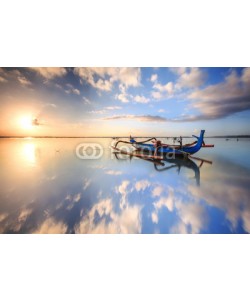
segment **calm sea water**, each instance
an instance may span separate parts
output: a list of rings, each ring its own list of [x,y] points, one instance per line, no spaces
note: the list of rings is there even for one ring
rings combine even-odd
[[[250,178],[249,139],[231,139],[227,141],[223,139],[206,139],[206,143],[214,143],[216,148],[204,148],[194,156],[211,160],[213,164],[203,163],[197,160],[180,160],[166,161],[164,166],[154,164],[145,160],[112,155],[110,149],[111,139],[74,139],[70,138],[42,139],[0,139],[0,233],[7,233],[250,233]],[[80,159],[76,154],[76,147],[81,143],[96,143],[104,148],[103,155],[98,159]],[[88,154],[92,153],[89,147]]]

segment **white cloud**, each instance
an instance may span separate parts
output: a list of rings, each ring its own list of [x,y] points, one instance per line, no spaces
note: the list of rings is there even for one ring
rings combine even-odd
[[[78,95],[80,95],[80,91],[79,90],[75,88],[75,89],[72,90],[72,93]]]
[[[225,100],[239,97],[244,96],[244,90],[245,89],[240,86],[241,81],[244,82],[248,79],[247,78],[246,73],[243,74],[242,78],[238,77],[237,73],[233,70],[225,79],[225,81],[217,84],[211,85],[203,89],[194,91],[189,95],[189,99],[198,99],[204,101],[205,99],[205,101],[209,100],[210,101]]]
[[[152,197],[156,197],[160,196],[163,192],[164,190],[162,185],[159,185],[155,187],[152,192]]]
[[[199,89],[194,91],[188,95],[188,98],[192,100],[191,105],[195,108],[199,110],[202,114],[194,117],[194,118],[187,117],[186,120],[198,120],[222,118],[234,113],[250,109],[250,103],[249,99],[250,95],[250,68],[245,68],[240,76],[233,69],[223,82],[205,87],[204,89]]]
[[[65,200],[69,200],[71,202],[78,202],[81,198],[81,193],[76,193],[78,194],[72,195],[68,194],[65,198]]]
[[[241,80],[245,83],[249,85],[248,86],[250,89],[249,83],[250,85],[250,68],[244,68],[242,74]]]
[[[110,110],[118,110],[123,108],[120,106],[107,106],[109,107],[105,107],[105,109]]]
[[[128,103],[129,102],[128,97],[126,90],[126,89],[125,85],[121,84],[119,84],[120,94],[116,94],[115,98],[119,100],[124,103]]]
[[[158,216],[156,212],[152,212],[151,216],[152,222],[157,224],[158,222]]]
[[[97,110],[89,111],[89,113],[98,114],[102,114],[106,113],[106,110],[102,109],[104,110]]]
[[[19,76],[17,78],[19,82],[20,83],[25,86],[28,86],[33,84],[22,75]]]
[[[91,179],[89,179],[85,178],[83,181],[83,190],[86,190],[89,186],[91,183]]]
[[[157,78],[159,77],[152,75],[151,80],[154,83],[153,88],[154,89],[151,93],[152,97],[156,99],[160,99],[164,97],[168,97],[172,95],[173,95],[174,91],[174,85],[172,81],[165,83],[167,84],[162,84],[158,82]]]
[[[155,83],[154,84],[153,86],[153,90],[151,93],[152,97],[156,99],[167,98],[171,97],[178,90],[180,90],[184,88],[195,88],[201,86],[205,81],[207,77],[207,76],[206,72],[198,68],[171,68],[172,71],[179,76],[177,80],[177,83],[173,83],[172,81],[167,82],[166,84],[162,84],[158,82],[158,78],[155,74],[151,76],[151,82]]]
[[[33,233],[38,234],[61,234],[66,233],[67,229],[67,225],[62,222],[58,222],[53,218],[51,217],[44,221],[38,229],[33,232]]]
[[[0,82],[4,83],[9,81],[6,79],[6,78],[8,74],[6,73],[8,72],[4,70],[4,69],[0,67]]]
[[[136,205],[132,206],[128,205],[122,208],[120,211],[116,212],[113,207],[112,198],[106,198],[101,200],[92,207],[88,214],[83,217],[79,225],[77,225],[75,229],[77,233],[121,233],[125,234],[130,233],[141,233],[141,219],[140,215],[141,207]],[[96,221],[95,215],[98,214],[101,220]],[[121,189],[124,193],[124,189],[127,184],[125,183]]]
[[[74,207],[75,203],[79,202],[81,198],[81,193],[76,193],[78,194],[72,195],[68,194],[65,198],[65,200],[68,200],[69,202],[66,207],[67,210],[69,211]]]
[[[135,102],[139,103],[143,103],[145,104],[151,101],[147,98],[146,97],[137,95],[137,96],[134,97]]]
[[[92,67],[90,68],[75,68],[74,73],[94,87],[101,90],[106,91],[110,91],[112,88],[114,82],[118,82],[124,85],[126,88],[130,86],[136,87],[140,85],[141,76],[141,72],[140,68],[96,68]]]
[[[5,70],[2,68],[0,68],[0,82],[8,82],[10,80],[17,80],[20,84],[24,86],[29,86],[33,84],[20,72],[21,71],[15,69]]]
[[[181,75],[185,73],[187,69],[186,67],[173,67],[169,69],[174,73],[178,75]]]
[[[122,108],[119,106],[110,106],[108,107],[103,108],[105,109],[97,110],[89,111],[89,113],[98,114],[102,114],[106,113],[111,110],[118,110]]]
[[[105,172],[105,174],[110,175],[114,175],[115,176],[123,174],[121,171],[109,170]]]
[[[101,79],[97,79],[99,80],[92,86],[94,87],[101,90],[106,91],[110,91],[112,87],[112,85],[110,81]]]
[[[18,216],[14,218],[11,222],[10,224],[8,221],[6,225],[10,228],[8,229],[15,232],[19,232],[25,222],[31,215],[33,211],[32,209],[28,208],[21,208],[19,214],[18,212]],[[1,221],[3,221],[9,216],[6,214],[4,214],[0,216],[1,220],[2,219]],[[6,229],[0,227],[0,231],[1,233],[5,231]]]
[[[207,216],[204,207],[198,203],[192,202],[185,203],[181,201],[177,201],[179,202],[176,202],[176,208],[180,217],[181,221],[187,226],[191,226],[191,233],[199,233],[204,226],[206,225],[207,221]]]
[[[158,75],[157,74],[153,74],[150,79],[151,82],[156,82],[158,78]]]
[[[155,83],[153,87],[154,88],[160,92],[162,93],[167,92],[167,94],[173,94],[174,90],[174,84],[171,82],[166,83],[165,85],[163,85],[159,83]]]
[[[5,77],[0,76],[0,82],[4,83],[7,82],[9,81],[4,78]]]
[[[46,103],[42,106],[45,108],[46,107],[50,107],[55,108],[58,106],[56,104],[52,103]]]
[[[186,224],[181,221],[179,222],[174,226],[170,229],[170,232],[176,234],[186,234],[188,233],[188,229]]]
[[[153,98],[157,99],[161,99],[163,96],[160,92],[156,91],[152,91],[151,94]]]
[[[154,202],[154,204],[155,208],[160,209],[164,206],[168,208],[169,211],[173,211],[174,207],[174,201],[173,192],[169,192],[169,195],[166,197],[160,197],[160,199],[156,202]]]
[[[102,120],[115,120],[124,119],[133,120],[137,120],[141,122],[164,122],[169,121],[165,118],[160,116],[144,115],[114,115],[116,116],[107,117]]]
[[[66,93],[69,94],[71,93],[72,94],[80,95],[80,93],[79,89],[75,88],[72,84],[67,83],[66,85],[68,89],[65,90]]]
[[[57,77],[62,77],[66,75],[67,74],[67,70],[65,68],[59,67],[30,67],[32,68],[29,68],[33,70],[46,79],[53,79]]]
[[[120,100],[122,103],[128,103],[129,101],[126,95],[127,94],[124,94],[120,93],[122,94],[117,94],[116,97],[116,99]]]
[[[146,188],[150,187],[151,184],[150,183],[148,180],[139,180],[141,181],[137,181],[135,184],[135,188],[137,192],[142,191],[140,190],[144,191]]]
[[[243,222],[243,226],[246,231],[246,232],[250,233],[250,211],[249,206],[247,210],[247,208],[243,210],[242,217]]]
[[[208,173],[205,179],[207,184],[202,189],[192,186],[188,186],[188,191],[196,201],[200,201],[200,199],[204,199],[207,205],[218,208],[225,213],[227,221],[229,220],[233,229],[237,227],[239,221],[243,221],[243,228],[248,232],[250,232],[250,220],[246,217],[250,215],[249,187],[248,183],[250,178],[247,172],[243,173],[234,168],[224,164],[218,166],[216,175],[218,179],[214,181],[214,176]],[[230,174],[233,170],[234,177],[231,177]],[[222,186],[226,186],[226,189],[221,188]],[[229,174],[229,175],[225,176],[225,174]]]
[[[28,217],[29,216],[31,215],[32,211],[33,210],[29,209],[25,208],[27,209],[22,210],[19,215],[18,218],[18,222],[24,222]]]
[[[7,218],[8,214],[7,213],[3,213],[1,214],[0,215],[0,222],[1,222]]]
[[[159,211],[162,207],[166,207],[168,210],[172,212],[174,209],[174,191],[172,187],[165,187],[161,185],[162,186],[158,185],[160,186],[156,186],[152,192],[152,196],[155,197],[159,197],[161,198],[157,201],[153,203],[155,210],[152,214],[151,216],[153,224],[154,223],[158,223],[158,215]],[[163,196],[163,194],[167,191],[168,191],[168,195],[167,196]]]
[[[158,112],[160,113],[164,113],[165,111],[165,109],[159,109]]]
[[[122,195],[120,203],[120,208],[122,209],[128,205],[127,203],[128,187],[130,183],[128,180],[124,180],[117,188],[116,186],[116,191]]]
[[[179,88],[185,88],[183,87],[191,88],[195,88],[199,87],[204,84],[206,79],[207,79],[207,73],[199,68],[186,68],[178,70],[180,71],[180,76],[177,83],[176,87]]]
[[[82,98],[85,104],[91,104],[91,101],[86,97],[84,97]]]
[[[130,67],[126,68],[111,68],[112,70],[111,81],[118,81],[122,83],[127,87],[131,86],[135,87],[138,87],[140,84],[141,76],[141,72],[140,68]]]
[[[81,193],[76,194],[73,198],[74,203],[75,202],[79,202],[79,201],[81,198]]]

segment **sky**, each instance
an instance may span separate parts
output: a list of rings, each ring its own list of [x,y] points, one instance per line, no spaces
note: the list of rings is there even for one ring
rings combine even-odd
[[[0,68],[0,136],[7,136],[130,136],[166,136],[191,135],[205,129],[207,135],[250,134],[250,68],[144,68],[131,67],[127,68],[97,68],[93,67],[75,68],[30,67],[28,68]]]

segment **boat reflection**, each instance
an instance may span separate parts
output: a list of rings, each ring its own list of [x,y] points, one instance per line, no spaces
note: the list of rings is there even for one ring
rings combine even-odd
[[[200,186],[200,169],[205,161],[206,162],[208,161],[200,159],[200,164],[198,165],[191,159],[190,158],[182,157],[168,158],[164,157],[164,159],[160,161],[152,160],[150,160],[146,158],[139,157],[139,159],[141,159],[152,162],[156,171],[161,172],[170,170],[174,168],[178,168],[177,169],[178,174],[180,174],[181,168],[186,168],[194,171],[194,177],[197,186]],[[123,160],[126,159],[123,154],[118,153],[114,153],[115,157],[119,160]],[[129,160],[131,160],[133,156],[128,156]],[[210,160],[209,163],[211,163]]]
[[[163,167],[156,164],[154,164],[155,170],[159,171],[160,172],[169,170],[173,168],[177,168],[178,175],[179,173],[180,175],[181,168],[185,168],[190,169],[194,171],[194,176],[196,183],[197,186],[200,186],[200,169],[203,164],[203,160],[199,166],[195,163],[195,162],[188,158],[184,158],[180,157],[179,158],[171,159],[167,159],[165,158],[163,162],[164,162],[164,166]]]

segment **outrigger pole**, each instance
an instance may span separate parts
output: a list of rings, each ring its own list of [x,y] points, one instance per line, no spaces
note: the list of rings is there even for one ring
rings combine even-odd
[[[154,155],[149,155],[141,154],[133,152],[128,152],[124,150],[122,150],[118,148],[111,146],[112,148],[113,149],[117,151],[118,153],[127,155],[132,156],[133,156],[147,160],[151,160],[150,161],[154,160],[159,161],[164,159],[163,157]],[[165,165],[161,163],[159,163],[162,165]]]
[[[198,140],[190,144],[182,145],[182,140],[180,146],[164,144],[160,141],[153,137],[148,139],[144,141],[137,142],[135,139],[130,136],[130,141],[117,140],[115,146],[111,146],[114,150],[126,155],[142,158],[146,160],[155,161],[160,161],[164,159],[164,154],[171,154],[182,155],[185,157],[202,161],[207,163],[212,164],[212,162],[208,160],[202,159],[191,155],[199,151],[201,147],[212,147],[215,145],[206,145],[203,139],[205,130],[201,130],[200,137],[193,136]],[[126,151],[118,148],[118,143],[128,144],[135,148],[133,152]],[[154,155],[146,154],[145,155],[145,151],[150,153],[150,152]],[[153,145],[146,142],[153,141],[154,139]],[[160,152],[162,156],[159,155]]]

